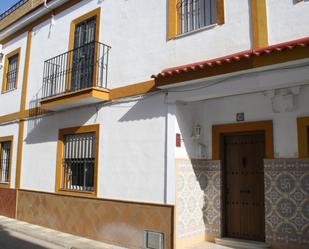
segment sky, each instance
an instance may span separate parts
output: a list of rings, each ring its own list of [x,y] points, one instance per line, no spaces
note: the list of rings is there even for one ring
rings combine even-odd
[[[0,0],[0,13],[4,12],[6,10],[12,6],[20,0]]]

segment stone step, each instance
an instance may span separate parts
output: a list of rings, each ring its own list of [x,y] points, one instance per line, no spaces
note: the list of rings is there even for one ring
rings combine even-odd
[[[218,238],[215,240],[216,244],[228,247],[235,249],[270,249],[271,247],[269,244],[262,242],[253,241],[245,240],[230,238]]]

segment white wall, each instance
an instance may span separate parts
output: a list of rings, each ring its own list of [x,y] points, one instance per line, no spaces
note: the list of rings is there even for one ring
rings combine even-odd
[[[298,3],[296,0],[267,0],[268,14],[269,38],[270,44],[275,44],[309,36],[309,14],[309,1],[305,0]]]
[[[56,162],[58,133],[61,128],[92,124],[100,124],[99,190],[99,197],[126,200],[157,202],[163,203],[166,195],[170,195],[176,191],[174,187],[168,190],[169,194],[165,193],[165,180],[166,175],[165,162],[165,122],[167,107],[164,103],[164,94],[149,97],[143,100],[124,103],[116,103],[106,106],[93,106],[57,113],[27,122],[25,135],[22,188],[52,192],[55,192]]]
[[[21,47],[20,61],[18,74],[17,89],[4,93],[0,93],[0,116],[20,111],[20,104],[22,88],[23,83],[23,79],[25,60],[26,49],[27,39],[27,33],[23,33],[23,34],[17,37],[11,41],[7,43],[2,46],[2,53],[5,55]],[[3,79],[3,75],[4,67],[0,69],[0,91],[2,90]],[[3,61],[4,63],[4,58]]]
[[[11,148],[11,152],[13,153],[12,157],[11,168],[10,167],[11,175],[11,188],[15,188],[16,170],[17,151],[18,143],[18,123],[13,123],[9,124],[1,124],[0,127],[0,137],[11,136],[13,136],[13,143]]]
[[[68,50],[70,25],[71,21],[96,8],[101,6],[101,30],[100,41],[111,46],[109,66],[109,88],[113,88],[142,81],[149,80],[151,75],[159,72],[164,68],[203,60],[241,51],[250,48],[250,28],[248,0],[240,0],[236,2],[226,1],[226,24],[218,26],[173,40],[167,42],[167,0],[102,1],[99,5],[97,0],[91,1],[83,1],[55,16],[55,23],[52,27],[50,19],[34,28],[29,78],[28,100],[34,103],[37,98],[41,96],[40,90],[42,83],[44,61]]]
[[[281,96],[279,91],[276,100],[272,100],[269,96],[265,96],[263,92],[233,96],[189,103],[186,105],[178,105],[178,110],[177,119],[180,127],[183,132],[184,139],[190,141],[185,144],[186,153],[181,149],[176,149],[176,155],[180,157],[195,157],[197,148],[193,141],[189,136],[191,136],[192,128],[194,124],[198,124],[202,126],[202,134],[199,142],[205,144],[207,149],[206,154],[207,158],[212,159],[212,126],[218,124],[223,124],[236,123],[236,113],[245,112],[245,121],[252,121],[273,120],[274,132],[274,141],[275,157],[280,158],[298,157],[297,126],[297,117],[305,116],[309,116],[309,85],[302,86],[300,94],[295,97],[294,101],[295,105],[293,110],[284,111],[286,103],[289,102],[287,95]],[[272,103],[275,103],[275,111]],[[278,105],[280,110],[278,112]]]

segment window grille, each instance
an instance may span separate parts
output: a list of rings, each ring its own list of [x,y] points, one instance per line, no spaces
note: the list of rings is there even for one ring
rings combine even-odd
[[[0,182],[3,183],[8,183],[9,181],[9,174],[10,168],[9,170],[10,164],[10,160],[11,146],[11,142],[2,142],[0,145],[1,150],[0,157],[1,176]]]
[[[181,0],[177,5],[178,12],[180,16],[180,23],[181,33],[185,33],[196,30],[205,26],[208,26],[216,23],[216,0]]]
[[[18,54],[13,56],[8,59],[8,65],[7,78],[7,82],[6,89],[7,91],[12,90],[16,88],[17,79],[18,65],[18,59],[19,55]]]
[[[95,133],[84,133],[82,134],[66,135],[64,138],[64,147],[63,170],[63,184],[62,188],[65,190],[90,191],[94,191],[94,178],[95,156]]]

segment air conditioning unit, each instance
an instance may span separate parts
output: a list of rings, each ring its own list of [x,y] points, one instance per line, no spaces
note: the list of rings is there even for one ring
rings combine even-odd
[[[164,249],[164,234],[162,233],[153,231],[145,230],[144,233],[144,245],[145,249]]]

